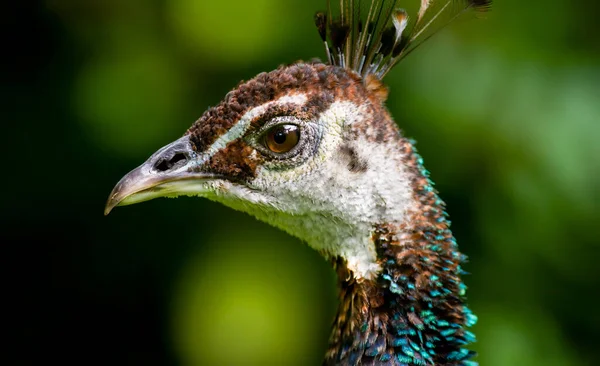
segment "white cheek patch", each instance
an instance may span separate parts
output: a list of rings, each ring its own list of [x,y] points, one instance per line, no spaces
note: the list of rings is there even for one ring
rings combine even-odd
[[[291,104],[296,105],[303,105],[307,100],[307,96],[302,93],[295,93],[286,95],[276,100],[264,104],[254,108],[246,112],[235,125],[232,126],[226,133],[222,135],[203,153],[199,157],[198,162],[199,166],[205,163],[219,151],[227,146],[231,142],[243,136],[249,128],[252,121],[253,120],[263,114],[269,108],[276,105],[287,105]]]

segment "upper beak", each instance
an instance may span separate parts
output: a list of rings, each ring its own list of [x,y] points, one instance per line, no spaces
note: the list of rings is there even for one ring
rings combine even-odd
[[[104,214],[108,215],[113,208],[120,205],[131,204],[138,202],[142,202],[145,195],[143,192],[152,193],[149,191],[161,184],[161,179],[157,176],[151,176],[145,173],[149,170],[146,162],[124,176],[113,189],[106,204]],[[134,196],[139,199],[132,201]],[[130,199],[126,201],[127,198],[131,198]]]
[[[205,181],[213,175],[198,172],[198,163],[196,159],[196,153],[192,148],[187,135],[160,149],[144,163],[124,176],[113,189],[106,204],[104,214],[108,215],[114,207],[132,204],[152,199],[157,197],[174,196],[180,193],[192,193],[190,192],[181,192],[182,181]]]

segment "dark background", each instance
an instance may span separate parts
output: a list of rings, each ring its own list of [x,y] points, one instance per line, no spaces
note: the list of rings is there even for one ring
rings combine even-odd
[[[106,218],[102,214],[106,197],[118,179],[161,146],[179,137],[208,106],[216,104],[238,81],[296,60],[323,56],[322,46],[311,20],[315,11],[326,6],[322,0],[298,1],[102,0],[7,1],[0,13],[2,129],[2,294],[4,347],[0,359],[4,365],[36,365],[54,362],[64,365],[318,365],[323,353],[336,304],[334,275],[328,264],[304,244],[247,216],[202,199],[159,200],[119,209]],[[442,197],[447,201],[455,235],[469,259],[467,281],[471,307],[480,319],[475,329],[481,365],[600,365],[598,293],[600,277],[598,229],[600,225],[600,4],[595,1],[498,0],[486,20],[459,21],[442,32],[399,65],[386,80],[392,88],[388,106],[406,135],[414,137]]]

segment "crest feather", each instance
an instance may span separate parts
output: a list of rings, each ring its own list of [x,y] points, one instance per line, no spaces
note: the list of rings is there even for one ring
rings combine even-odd
[[[404,1],[394,0],[339,0],[339,8],[332,10],[331,0],[327,0],[327,12],[319,12],[315,17],[315,22],[320,35],[324,42],[329,63],[356,71],[364,78],[371,74],[381,80],[397,63],[430,37],[449,23],[464,14],[473,11],[484,12],[491,7],[492,0],[420,0],[419,10],[411,20],[406,10],[397,6]]]

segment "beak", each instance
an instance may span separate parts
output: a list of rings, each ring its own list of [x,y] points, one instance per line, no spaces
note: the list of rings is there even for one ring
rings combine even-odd
[[[197,154],[192,148],[188,136],[185,136],[160,149],[144,163],[124,176],[113,189],[106,204],[104,214],[108,215],[114,207],[128,205],[145,201],[160,197],[173,197],[184,194],[199,194],[206,190],[206,182],[216,177],[208,173],[199,172],[199,163],[197,159]]]

